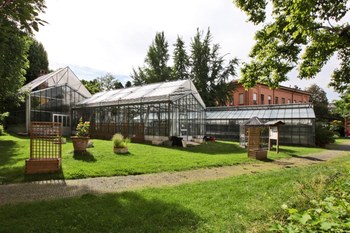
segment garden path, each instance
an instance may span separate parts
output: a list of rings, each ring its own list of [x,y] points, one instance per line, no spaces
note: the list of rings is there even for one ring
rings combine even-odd
[[[70,180],[55,180],[26,183],[14,184],[0,185],[0,204],[24,202],[39,200],[44,200],[78,196],[89,193],[96,194],[121,192],[126,191],[131,191],[144,188],[152,188],[168,186],[219,179],[245,174],[249,174],[281,169],[286,169],[292,167],[297,167],[321,163],[340,156],[350,155],[350,141],[346,141],[345,143],[334,145],[326,151],[315,154],[311,154],[305,157],[294,156],[293,158],[274,160],[263,162],[258,161],[255,163],[221,167],[209,168],[186,171],[172,172],[164,172],[151,174],[137,175],[93,178]]]

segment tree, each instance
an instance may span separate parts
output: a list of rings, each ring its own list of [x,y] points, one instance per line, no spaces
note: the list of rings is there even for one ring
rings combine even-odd
[[[327,98],[326,93],[322,88],[315,84],[313,84],[307,88],[306,91],[310,92],[310,100],[313,104],[314,109],[316,117],[319,120],[323,119],[327,119],[329,115],[328,103],[328,99]]]
[[[183,40],[179,37],[177,37],[177,39],[175,46],[173,58],[174,60],[174,64],[172,70],[172,79],[175,80],[179,80],[188,79],[189,77],[189,67],[190,65],[188,56],[185,49],[185,44]]]
[[[341,95],[341,99],[336,101],[335,104],[337,113],[341,116],[345,118],[349,118],[350,116],[350,89],[349,89]]]
[[[18,95],[18,90],[23,84],[25,80],[24,74],[26,69],[28,66],[27,53],[30,45],[28,35],[32,35],[34,31],[38,31],[38,25],[44,25],[45,22],[38,17],[39,13],[44,12],[45,6],[44,0],[5,0],[0,3],[0,53],[0,81],[1,85],[0,92],[0,112],[5,111],[9,106],[21,100]]]
[[[145,67],[141,68],[139,67],[137,72],[134,68],[131,76],[135,85],[139,85],[144,83],[146,84],[171,80],[171,68],[167,64],[169,59],[168,48],[168,43],[165,38],[164,32],[156,33],[155,39],[150,46],[145,59]]]
[[[82,83],[91,94],[94,94],[102,91],[101,84],[97,79],[94,79],[90,81],[85,80],[81,80]]]
[[[108,73],[103,76],[98,78],[97,77],[97,82],[98,81],[102,91],[106,91],[115,89],[124,88],[122,84],[117,78],[110,73]]]
[[[125,88],[131,87],[132,85],[133,84],[129,81],[128,80],[125,84]]]
[[[114,89],[119,89],[124,88],[123,84],[118,80],[115,80],[114,83]]]
[[[235,76],[236,74],[235,68],[238,62],[236,58],[229,60],[226,65],[224,57],[219,54],[220,48],[219,44],[214,44],[211,48],[211,42],[212,38],[209,28],[206,34],[203,38],[203,32],[198,30],[191,43],[191,54],[190,58],[191,70],[190,76],[203,100],[207,106],[224,105],[232,99],[233,84],[228,82],[229,76]]]
[[[44,73],[48,73],[49,71],[49,67],[48,56],[46,51],[43,45],[39,42],[32,38],[32,41],[30,45],[28,53],[29,67],[26,72],[26,83],[27,83],[35,79]]]
[[[341,92],[345,91],[350,82],[349,76],[350,72],[349,62],[350,48],[350,25],[342,21],[348,11],[347,4],[347,0],[324,1],[322,0],[300,1],[244,0],[234,0],[234,3],[248,15],[250,21],[256,24],[263,24],[263,28],[256,33],[255,38],[256,42],[250,54],[252,61],[243,65],[242,72],[242,77],[241,81],[245,87],[253,87],[257,82],[266,84],[272,87],[278,87],[280,82],[287,80],[287,73],[297,66],[299,71],[299,78],[314,78],[333,55],[337,53],[341,63],[339,68],[334,71],[330,84],[336,91]],[[272,7],[272,20],[266,20],[266,11],[269,9],[268,5]]]

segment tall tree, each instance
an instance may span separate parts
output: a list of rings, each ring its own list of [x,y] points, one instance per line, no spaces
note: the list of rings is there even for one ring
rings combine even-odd
[[[167,64],[169,59],[168,48],[168,43],[165,37],[164,32],[159,32],[161,33],[156,33],[155,39],[150,46],[145,59],[145,68],[139,68],[137,72],[134,68],[131,76],[134,81],[134,84],[137,85],[144,83],[148,84],[149,83],[161,82],[171,80],[171,69]]]
[[[0,81],[1,85],[0,92],[0,112],[4,111],[9,105],[14,103],[18,100],[17,96],[18,90],[23,84],[25,80],[24,74],[26,69],[28,66],[27,54],[29,46],[29,42],[28,35],[32,35],[34,31],[38,31],[39,24],[43,25],[45,22],[38,17],[39,13],[44,12],[45,6],[44,0],[19,0],[13,1],[9,0],[5,0],[0,2],[0,52]]]
[[[107,91],[109,90],[123,88],[123,86],[120,82],[115,76],[110,73],[108,73],[103,76],[98,78],[97,79],[100,84],[101,90],[103,91]]]
[[[198,30],[191,43],[191,54],[190,58],[191,70],[190,76],[198,90],[199,93],[207,106],[224,105],[232,98],[233,85],[228,82],[230,76],[234,76],[237,74],[235,69],[238,63],[238,59],[235,58],[228,61],[226,65],[224,56],[220,55],[220,48],[219,44],[211,44],[212,37],[209,28],[204,37],[203,32]]]
[[[329,103],[327,98],[326,93],[322,88],[315,84],[313,84],[307,88],[306,91],[310,92],[310,100],[313,104],[316,117],[317,120],[327,120],[327,119],[329,115],[329,110],[328,105]]]
[[[33,38],[29,48],[28,55],[29,64],[29,68],[27,69],[25,77],[26,77],[26,83],[27,83],[35,79],[44,73],[48,73],[49,71],[49,67],[48,56],[46,51],[44,47],[41,43],[37,41]]]
[[[129,81],[128,80],[125,84],[125,88],[131,87],[132,85],[133,84]]]
[[[188,79],[189,77],[189,67],[190,65],[188,56],[185,49],[185,43],[178,35],[176,43],[174,44],[175,48],[174,49],[174,53],[173,57],[174,63],[172,70],[172,79],[175,80]]]
[[[349,75],[350,75],[349,59],[350,55],[350,25],[343,19],[348,11],[347,0],[339,0],[327,1],[321,0],[299,1],[250,0],[234,0],[234,3],[248,15],[250,21],[256,24],[262,24],[263,28],[256,33],[255,38],[256,42],[250,54],[252,61],[245,64],[242,69],[242,81],[246,87],[252,87],[258,82],[267,84],[271,87],[277,87],[280,82],[287,80],[287,73],[297,66],[299,71],[299,78],[313,78],[320,72],[322,68],[334,54],[338,54],[338,58],[341,62],[340,67],[334,71],[330,85],[334,87],[338,92],[344,91],[350,83]],[[267,6],[272,6],[272,20],[266,20],[266,11],[271,8]]]

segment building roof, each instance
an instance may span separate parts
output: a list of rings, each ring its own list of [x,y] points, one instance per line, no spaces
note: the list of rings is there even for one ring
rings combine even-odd
[[[206,115],[206,120],[223,120],[228,119],[241,120],[245,120],[249,119],[253,117],[258,117],[261,119],[268,120],[299,119],[315,119],[315,114],[313,110],[313,106],[310,104],[286,104],[284,105],[259,105],[253,106],[231,107],[215,107],[207,108]]]
[[[21,91],[28,91],[32,92],[38,90],[51,87],[67,85],[82,95],[87,98],[92,96],[91,95],[90,93],[80,81],[78,78],[69,67],[64,67],[66,68],[61,68],[55,71],[45,75],[41,76],[34,80],[30,82],[21,88]],[[42,89],[41,86],[45,86]]]
[[[123,105],[130,104],[135,104],[151,102],[159,102],[174,101],[186,95],[191,94],[195,97],[200,104],[205,108],[205,105],[196,88],[191,80],[177,80],[179,81],[164,82],[126,88],[119,89],[96,93],[91,97],[80,102],[75,107],[81,107],[86,106],[90,107],[99,106]]]

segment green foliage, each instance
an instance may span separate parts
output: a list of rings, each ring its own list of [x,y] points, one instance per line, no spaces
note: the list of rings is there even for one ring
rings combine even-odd
[[[251,0],[247,1],[239,0],[233,2],[249,16],[249,20],[255,24],[262,24],[263,28],[258,31],[255,36],[256,43],[252,49],[250,55],[252,61],[243,65],[242,72],[242,77],[241,81],[245,87],[253,87],[257,82],[266,84],[272,87],[278,87],[280,82],[287,80],[287,75],[294,67],[298,66],[299,74],[299,78],[313,78],[320,72],[322,68],[334,54],[338,54],[338,58],[341,62],[340,67],[334,71],[330,85],[339,92],[343,92],[350,83],[349,79],[350,31],[350,26],[344,18],[348,11],[347,4],[348,0],[320,1],[293,1]],[[266,20],[266,11],[270,9],[267,5],[272,7],[272,20]]]
[[[128,138],[124,139],[124,136],[122,134],[116,133],[118,134],[114,134],[112,138],[113,146],[117,148],[126,148],[128,143],[131,141]]]
[[[4,135],[5,133],[4,127],[1,123],[0,125],[0,136]]]
[[[189,69],[190,65],[189,58],[186,52],[185,45],[184,41],[178,36],[177,39],[176,44],[174,44],[175,48],[174,49],[174,53],[173,57],[174,63],[172,70],[172,79],[175,80],[184,80],[189,78]]]
[[[330,129],[334,134],[335,135],[339,137],[340,136],[344,137],[344,122],[340,120],[333,120],[330,124]]]
[[[110,73],[107,73],[107,74],[101,77],[97,78],[98,81],[102,91],[106,91],[114,89],[123,88],[123,86],[115,76]]]
[[[233,84],[228,82],[229,77],[236,76],[236,71],[235,69],[238,64],[238,59],[229,60],[226,65],[224,57],[220,55],[220,44],[212,44],[212,36],[209,28],[204,37],[202,32],[198,30],[191,44],[191,54],[190,58],[191,70],[190,76],[203,100],[207,106],[225,105],[228,101],[232,101],[232,92],[234,88]]]
[[[334,143],[335,139],[334,138],[334,134],[329,128],[329,126],[321,122],[317,122],[316,124],[315,133],[315,143],[317,146],[324,147],[328,144],[333,143]]]
[[[27,83],[35,79],[44,73],[48,73],[49,71],[49,67],[48,56],[46,51],[44,47],[41,43],[37,41],[33,38],[31,38],[31,42],[28,53],[29,67],[26,71],[26,76],[25,74],[26,79],[26,83]]]
[[[346,174],[338,173],[338,177],[329,182],[329,186],[325,191],[324,198],[316,200],[311,200],[309,204],[309,208],[304,210],[298,210],[294,208],[290,208],[286,205],[282,206],[288,214],[288,218],[283,220],[279,220],[272,226],[271,230],[279,232],[346,232],[350,231],[350,172]]]
[[[135,85],[147,84],[151,83],[162,82],[172,80],[171,75],[171,69],[167,64],[169,60],[168,47],[168,43],[165,37],[164,32],[157,32],[154,40],[150,46],[145,59],[145,67],[141,68],[139,67],[137,72],[133,67],[133,73],[131,76]]]
[[[38,26],[46,23],[38,17],[39,13],[44,12],[45,6],[44,0],[17,0],[15,1],[2,1],[0,4],[0,55],[0,81],[1,85],[0,92],[0,112],[3,112],[11,106],[23,100],[23,96],[18,96],[18,90],[23,84],[25,80],[24,75],[28,65],[27,54],[30,43],[29,42],[28,35],[32,35],[33,31],[38,31]]]
[[[335,102],[336,110],[336,112],[340,114],[342,117],[347,118],[345,117],[350,117],[350,91],[349,88],[346,92],[341,95],[341,99]]]
[[[131,87],[132,85],[133,84],[129,81],[128,80],[125,84],[125,88]]]
[[[329,117],[328,100],[326,94],[326,93],[322,88],[315,84],[313,84],[307,88],[306,91],[310,92],[310,100],[313,104],[313,109],[314,109],[317,120],[327,119]]]
[[[102,91],[101,83],[96,79],[94,79],[90,81],[85,80],[81,80],[82,83],[91,94],[94,94]]]
[[[81,119],[80,117],[79,122],[76,128],[76,136],[81,137],[88,137],[89,135],[90,126],[90,122],[88,121],[83,122],[82,117]]]
[[[6,118],[9,117],[9,112],[5,112],[5,113],[0,114],[0,124],[2,124],[3,125],[5,121]]]

